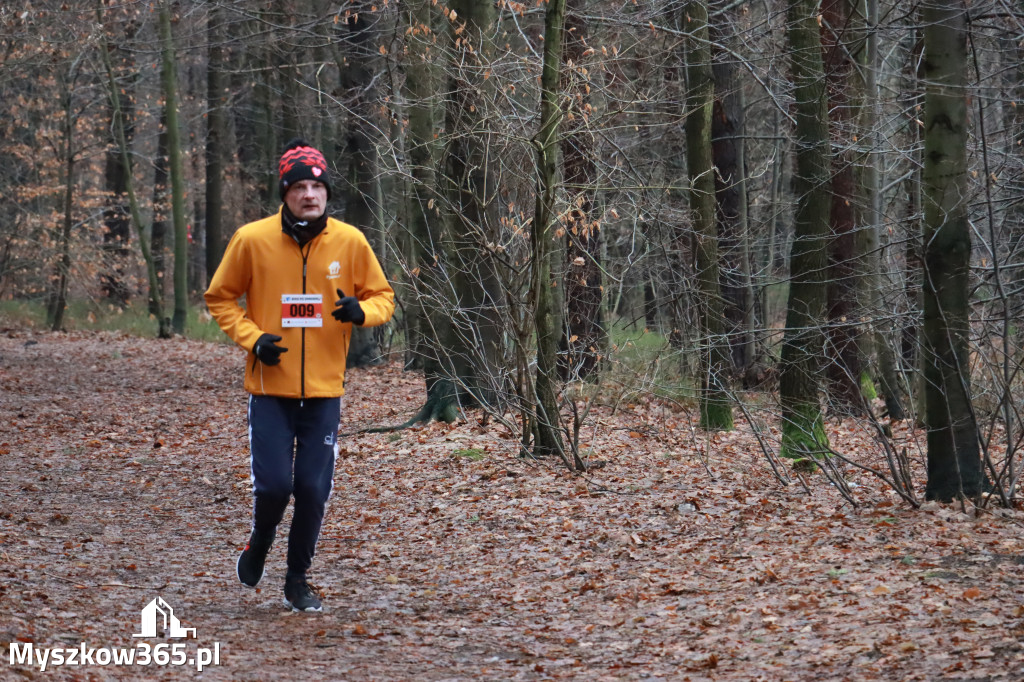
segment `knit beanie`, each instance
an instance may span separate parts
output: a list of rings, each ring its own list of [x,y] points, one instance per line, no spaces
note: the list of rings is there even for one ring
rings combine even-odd
[[[313,180],[324,184],[327,189],[327,198],[331,199],[331,189],[328,177],[328,170],[325,158],[321,152],[300,138],[295,138],[287,144],[279,162],[279,193],[282,200],[291,185],[302,180]]]

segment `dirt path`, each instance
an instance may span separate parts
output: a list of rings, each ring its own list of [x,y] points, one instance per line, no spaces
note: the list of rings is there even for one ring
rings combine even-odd
[[[116,335],[54,335],[6,329],[0,342],[0,679],[262,679],[357,680],[651,679],[784,680],[847,679],[1024,679],[1024,548],[1021,513],[966,515],[936,505],[914,512],[870,477],[852,476],[860,507],[850,507],[816,475],[805,490],[778,485],[746,430],[695,440],[684,415],[643,403],[599,412],[594,451],[609,464],[586,479],[518,459],[498,429],[472,423],[345,438],[313,577],[326,599],[323,615],[290,614],[281,603],[285,541],[280,534],[260,590],[244,589],[234,578],[234,564],[249,525],[248,458],[239,350],[225,345],[139,339]],[[186,642],[186,656],[219,645],[220,662],[199,674],[186,666],[58,666],[47,672],[10,660],[30,643],[38,649],[132,647]],[[392,366],[352,373],[341,430],[396,422],[411,414],[422,398],[420,378]],[[184,625],[196,629],[196,640],[137,638],[144,606],[159,595]],[[838,431],[833,442],[853,452],[862,434]],[[708,445],[711,477],[695,452]]]

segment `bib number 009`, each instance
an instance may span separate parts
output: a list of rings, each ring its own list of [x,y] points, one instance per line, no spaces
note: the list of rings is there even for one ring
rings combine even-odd
[[[290,318],[310,318],[314,317],[316,308],[314,304],[310,303],[291,303],[288,307],[288,312],[287,316]]]
[[[322,294],[283,294],[282,299],[282,310],[281,315],[282,327],[323,327],[322,304]]]

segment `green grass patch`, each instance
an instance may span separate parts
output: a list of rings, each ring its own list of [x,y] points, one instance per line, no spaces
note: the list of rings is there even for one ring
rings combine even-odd
[[[71,300],[64,316],[64,328],[69,331],[118,331],[141,337],[156,337],[159,328],[158,321],[149,314],[144,300],[123,308],[102,301],[86,300]],[[45,301],[9,300],[0,302],[0,323],[9,326],[43,330],[48,329]],[[198,305],[189,307],[186,323],[186,337],[194,340],[230,342],[206,311],[205,306]]]
[[[668,349],[669,345],[667,338],[658,332],[636,325],[632,325],[621,320],[614,322],[609,332],[613,352],[623,363],[635,360],[644,361]]]
[[[691,406],[696,404],[698,392],[691,376],[692,358],[688,357],[685,351],[672,347],[667,337],[659,332],[620,320],[613,323],[610,329],[610,356],[608,366],[608,387],[616,391],[643,392]]]
[[[0,302],[0,325],[21,328],[41,328],[45,326],[46,316],[45,306],[38,302],[19,300],[5,300]]]

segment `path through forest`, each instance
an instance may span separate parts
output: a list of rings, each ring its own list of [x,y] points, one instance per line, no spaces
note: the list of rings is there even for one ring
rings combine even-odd
[[[250,498],[241,352],[229,345],[140,339],[116,334],[56,334],[7,329],[0,336],[0,679],[280,679],[337,680],[609,680],[1024,679],[1024,517],[1020,511],[969,513],[932,504],[914,511],[870,476],[850,472],[859,506],[853,509],[817,475],[808,478],[810,491],[777,483],[747,428],[709,437],[690,428],[691,415],[648,400],[598,410],[589,446],[605,465],[584,477],[515,457],[515,445],[499,427],[473,422],[343,438],[328,515],[312,577],[327,605],[323,615],[291,614],[281,603],[285,541],[280,534],[260,590],[242,588],[234,576],[235,559],[248,531]],[[404,421],[422,402],[422,378],[393,365],[351,372],[341,430]],[[45,673],[10,658],[33,648],[122,648],[185,642],[187,656],[218,646],[221,661],[202,672],[176,666],[58,666]],[[196,639],[136,638],[143,608],[159,595]],[[862,449],[870,437],[833,423],[832,441],[841,452]],[[898,425],[895,435],[913,448],[917,435]]]

